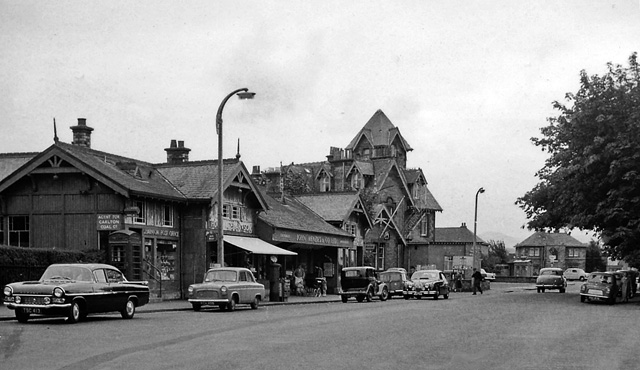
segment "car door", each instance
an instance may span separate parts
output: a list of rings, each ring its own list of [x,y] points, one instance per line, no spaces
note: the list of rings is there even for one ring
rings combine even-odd
[[[107,279],[108,284],[105,290],[109,292],[107,305],[109,309],[106,311],[118,311],[124,308],[126,304],[128,298],[127,285],[122,284],[125,280],[123,275],[120,271],[112,269],[105,269],[105,272]]]

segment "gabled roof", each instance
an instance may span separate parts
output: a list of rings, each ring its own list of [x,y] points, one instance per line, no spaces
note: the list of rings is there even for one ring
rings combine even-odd
[[[354,160],[353,163],[349,169],[346,173],[350,173],[355,167],[362,175],[372,176],[375,174],[373,166],[373,163],[369,161],[362,161]]]
[[[349,144],[345,149],[354,149],[362,138],[368,140],[372,147],[381,146],[389,146],[397,137],[406,152],[413,150],[402,136],[399,131],[391,122],[385,114],[379,108]]]
[[[424,184],[427,184],[426,178],[423,173],[421,169],[405,169],[404,172],[408,184],[413,184],[420,181],[421,179]]]
[[[523,241],[517,244],[516,247],[532,247],[555,246],[580,247],[585,247],[586,249],[586,244],[579,241],[566,233],[554,233],[540,232],[536,232],[530,236]]]
[[[426,196],[425,203],[426,201],[425,208],[428,209],[442,212],[443,210],[433,195],[428,188],[428,187],[425,186],[425,198]]]
[[[350,215],[354,212],[356,208],[361,210],[367,221],[369,228],[371,225],[371,221],[362,203],[359,193],[355,192],[350,192],[346,193],[320,193],[296,195],[295,197],[303,204],[322,217],[326,222],[342,222],[348,219]]]
[[[412,197],[411,197],[407,182],[404,173],[397,164],[396,160],[389,158],[382,159],[378,159],[374,160],[374,163],[376,183],[377,190],[380,191],[380,187],[384,184],[390,173],[393,169],[397,173],[403,185],[403,192],[408,201],[411,205],[415,205]]]
[[[418,182],[423,182],[425,187],[425,198],[424,200],[425,204],[420,204],[416,206],[421,207],[426,209],[443,212],[444,211],[426,185],[428,183],[424,174],[420,168],[417,169],[408,169],[404,170],[404,174],[407,182],[407,184],[414,184]]]
[[[373,207],[373,211],[375,215],[372,226],[379,224],[381,225],[381,232],[386,227],[387,232],[389,229],[394,230],[401,240],[404,245],[408,245],[405,236],[403,235],[404,231],[400,229],[394,219],[391,215],[387,209],[384,204],[378,204]],[[388,219],[391,222],[387,222]]]
[[[459,227],[443,227],[435,229],[435,242],[438,243],[465,244],[472,244],[474,235],[466,226],[467,225],[463,225]],[[488,244],[480,238],[476,236],[476,244]]]
[[[0,191],[2,191],[20,179],[41,167],[51,167],[50,163],[66,163],[127,197],[134,193],[141,196],[149,196],[166,199],[182,200],[186,198],[149,163],[141,161],[91,149],[86,147],[64,143],[58,141],[44,151],[40,153],[26,163],[8,177],[0,181]]]
[[[170,181],[178,190],[184,194],[186,198],[193,200],[210,200],[213,205],[217,203],[219,185],[218,166],[218,160],[209,160],[207,161],[201,161],[187,162],[176,164],[169,164],[165,163],[156,165],[158,171]],[[255,194],[263,209],[266,209],[267,204],[262,195],[252,180],[248,171],[242,162],[236,159],[227,159],[223,161],[223,176],[224,180],[223,187],[225,189],[237,181],[249,186]]]
[[[12,173],[33,158],[39,153],[35,152],[26,152],[24,153],[0,153],[0,181]]]
[[[258,187],[262,192],[268,206],[268,210],[260,213],[258,218],[272,227],[293,230],[303,230],[313,232],[340,236],[353,237],[351,234],[328,223],[319,215],[314,212],[292,196],[285,195],[284,203],[267,194],[264,194],[264,189]]]

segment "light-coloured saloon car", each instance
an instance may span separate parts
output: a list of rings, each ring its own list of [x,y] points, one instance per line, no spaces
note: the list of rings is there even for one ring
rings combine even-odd
[[[203,305],[216,305],[222,310],[233,311],[238,304],[249,304],[252,309],[257,309],[261,300],[265,295],[265,289],[263,284],[258,283],[250,270],[245,268],[229,267],[219,267],[210,269],[205,273],[203,283],[197,284],[193,284],[188,287],[188,299],[195,311],[199,311]]]
[[[569,268],[564,271],[564,277],[568,280],[578,280],[583,281],[587,279],[588,275],[583,269],[579,268]]]

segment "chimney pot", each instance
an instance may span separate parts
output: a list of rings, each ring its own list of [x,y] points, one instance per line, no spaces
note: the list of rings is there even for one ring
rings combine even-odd
[[[176,148],[177,146],[176,142],[178,142],[174,139],[172,140],[171,140],[170,144],[170,148]]]
[[[178,141],[178,147],[180,148],[184,148],[184,141]]]

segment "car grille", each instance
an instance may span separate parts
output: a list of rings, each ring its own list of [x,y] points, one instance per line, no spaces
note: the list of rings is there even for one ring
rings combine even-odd
[[[20,296],[21,298],[21,304],[30,305],[43,305],[45,304],[44,300],[45,296]]]
[[[218,291],[210,290],[201,290],[196,292],[196,298],[203,299],[216,299],[220,296],[219,295]]]

